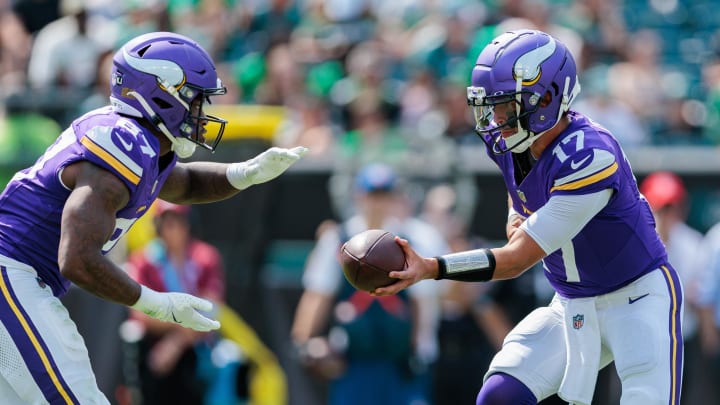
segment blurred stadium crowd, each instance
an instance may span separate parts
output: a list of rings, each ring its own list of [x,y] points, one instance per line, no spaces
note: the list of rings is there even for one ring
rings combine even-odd
[[[79,112],[104,104],[109,62],[115,47],[137,34],[154,30],[173,30],[198,40],[214,57],[231,92],[221,102],[281,105],[300,118],[277,138],[280,143],[308,143],[317,154],[325,153],[334,142],[354,142],[341,128],[352,128],[372,114],[388,118],[400,144],[410,142],[407,138],[445,136],[460,142],[473,142],[462,91],[479,49],[498,33],[516,27],[535,27],[550,32],[568,44],[579,60],[583,90],[577,109],[584,110],[618,134],[626,147],[653,144],[712,144],[720,141],[720,64],[717,56],[720,51],[720,16],[711,0],[487,0],[409,0],[395,1],[359,0],[0,0],[0,98],[9,110],[32,108],[62,125]]]
[[[262,105],[281,109],[280,118],[266,137],[277,146],[309,146],[308,161],[331,161],[339,174],[335,180],[337,217],[350,216],[347,188],[349,174],[370,161],[388,161],[409,172],[453,174],[459,155],[452,152],[479,145],[464,92],[477,54],[487,42],[501,32],[515,28],[537,28],[553,34],[567,44],[578,60],[582,92],[574,107],[611,129],[627,150],[648,146],[687,145],[712,147],[720,143],[720,11],[713,0],[179,0],[0,0],[0,185],[18,168],[32,162],[75,116],[107,103],[111,58],[118,46],[138,34],[160,30],[175,31],[197,40],[215,59],[229,94],[213,100],[224,105]],[[513,283],[505,283],[494,292],[495,302],[504,307],[511,322],[546,296],[534,274]],[[473,187],[452,195],[461,218],[467,221],[472,214]],[[252,133],[234,130],[230,124],[227,138],[254,137]],[[720,353],[720,334],[710,343]],[[469,333],[464,324],[455,326],[460,335]],[[242,114],[230,119],[241,121],[251,117]],[[485,340],[498,344],[496,336],[486,336]],[[447,198],[441,198],[440,205],[449,205]]]

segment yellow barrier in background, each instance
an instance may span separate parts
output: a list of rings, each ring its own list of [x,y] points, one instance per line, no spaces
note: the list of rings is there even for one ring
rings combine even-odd
[[[285,118],[286,108],[279,106],[257,105],[227,104],[215,104],[205,106],[206,113],[210,115],[216,115],[228,121],[223,139],[259,138],[271,141],[278,127]]]

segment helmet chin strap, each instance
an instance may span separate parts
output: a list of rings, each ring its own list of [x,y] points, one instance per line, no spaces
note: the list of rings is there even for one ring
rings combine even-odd
[[[127,94],[135,98],[136,98],[141,105],[156,124],[158,128],[171,142],[171,150],[176,153],[179,158],[187,158],[193,155],[198,145],[188,139],[173,136],[162,121],[154,112],[143,96],[134,91]]]
[[[521,129],[519,122],[518,124],[518,133],[511,136],[514,137],[525,137],[526,139],[518,143],[516,146],[510,147],[510,151],[514,153],[522,153],[526,151],[530,147],[534,141],[545,133],[544,132],[530,136],[530,133],[524,129]]]
[[[196,149],[197,145],[193,142],[187,139],[183,138],[173,138],[171,149],[174,152],[181,158],[188,158],[193,155]]]
[[[570,107],[571,103],[580,92],[581,90],[580,83],[576,77],[576,82],[570,94],[568,92],[571,78],[568,75],[565,80],[562,98],[560,107],[558,112],[558,116],[557,120],[559,121],[565,111],[566,112]]]

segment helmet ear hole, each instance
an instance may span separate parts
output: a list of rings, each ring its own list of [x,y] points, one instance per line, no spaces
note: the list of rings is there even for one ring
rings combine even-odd
[[[539,102],[539,106],[543,108],[549,105],[552,101],[553,97],[550,91],[546,91],[543,97]],[[556,95],[557,93],[557,89],[554,83],[553,82],[553,87],[556,88]]]
[[[554,91],[554,93],[556,96],[559,95],[561,90],[557,84],[558,83],[552,82],[551,85]]]
[[[152,99],[155,104],[162,109],[169,109],[174,107],[169,103],[163,99],[158,97],[153,97]]]

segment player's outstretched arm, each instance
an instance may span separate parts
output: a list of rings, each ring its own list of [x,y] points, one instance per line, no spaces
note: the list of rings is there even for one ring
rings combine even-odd
[[[227,164],[212,162],[200,162],[178,163],[167,180],[160,193],[160,198],[172,202],[182,204],[211,202],[226,199],[251,186],[269,181],[279,176],[302,157],[308,149],[301,146],[289,149],[276,147],[272,147],[247,161]]]
[[[376,289],[372,294],[379,295],[389,295],[394,294],[424,279],[449,279],[472,282],[508,279],[517,277],[544,257],[545,253],[539,245],[523,230],[518,229],[507,244],[499,248],[474,250],[448,254],[432,258],[421,257],[410,246],[407,241],[396,236],[396,241],[404,250],[407,264],[405,270],[390,272],[388,276],[400,279],[399,281],[386,287]]]
[[[281,174],[304,155],[309,150],[302,146],[298,146],[291,149],[273,147],[265,151],[253,158],[247,161],[239,163],[234,163],[229,165],[226,173],[228,181],[237,189],[242,190],[256,184],[260,184],[272,180]]]
[[[58,264],[62,275],[80,287],[104,299],[136,308],[151,316],[165,321],[174,322],[199,331],[217,329],[220,324],[197,311],[210,311],[213,305],[209,302],[186,294],[172,293],[159,293],[140,286],[137,282],[130,278],[125,271],[116,265],[102,254],[103,245],[113,236],[116,224],[115,213],[128,203],[129,191],[119,178],[110,172],[88,162],[79,162],[67,167],[63,172],[63,183],[73,190],[67,200],[63,210],[58,251]]]

